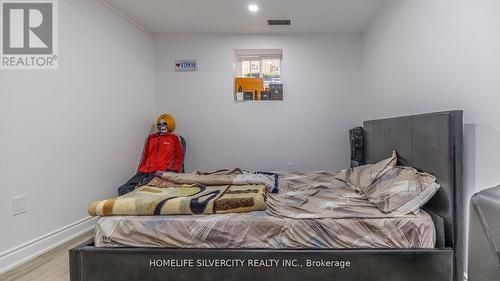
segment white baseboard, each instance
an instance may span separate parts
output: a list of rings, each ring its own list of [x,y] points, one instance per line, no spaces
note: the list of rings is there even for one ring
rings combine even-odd
[[[87,217],[80,220],[56,230],[40,237],[0,253],[0,274],[10,270],[28,261],[53,249],[93,229],[97,219],[96,217]]]

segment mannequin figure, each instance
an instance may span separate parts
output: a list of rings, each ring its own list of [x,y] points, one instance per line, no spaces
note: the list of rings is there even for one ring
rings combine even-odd
[[[134,190],[137,186],[146,184],[155,177],[155,172],[159,170],[163,171],[180,172],[183,158],[183,150],[178,136],[172,133],[175,129],[175,121],[171,115],[163,114],[157,118],[156,124],[157,132],[148,137],[144,150],[142,159],[136,174],[124,184],[118,188],[118,195],[121,196]]]

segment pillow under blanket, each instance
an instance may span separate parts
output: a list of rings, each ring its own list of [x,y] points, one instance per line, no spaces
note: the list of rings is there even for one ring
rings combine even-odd
[[[386,213],[391,212],[398,212],[404,214],[412,212],[417,212],[421,206],[425,204],[436,192],[439,189],[440,185],[436,183],[436,177],[427,173],[422,173],[413,168],[398,166],[387,171],[373,183],[362,191],[363,196],[376,205],[379,210]]]
[[[374,164],[369,164],[348,169],[343,170],[335,176],[335,178],[344,182],[348,185],[355,189],[356,191],[361,192],[369,186],[378,178],[383,175],[388,171],[396,166],[397,162],[397,155],[395,151],[393,151],[392,156],[386,159],[380,161]]]
[[[159,171],[157,172],[157,176],[161,177],[169,182],[177,184],[201,184],[209,186],[216,185],[265,185],[268,191],[274,193],[278,193],[278,174],[261,172],[251,173],[238,169],[230,171],[220,171],[209,173],[204,173],[198,172],[190,174],[180,173],[175,173]]]

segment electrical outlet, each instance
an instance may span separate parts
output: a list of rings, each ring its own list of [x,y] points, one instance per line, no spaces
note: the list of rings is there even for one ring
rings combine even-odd
[[[25,195],[21,195],[12,198],[12,215],[14,216],[22,214],[27,212],[27,196]]]

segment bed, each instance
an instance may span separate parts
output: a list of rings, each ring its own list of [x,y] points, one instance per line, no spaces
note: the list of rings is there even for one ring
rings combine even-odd
[[[463,276],[462,257],[463,246],[462,237],[462,111],[448,111],[427,114],[366,121],[363,125],[365,140],[364,158],[366,163],[374,163],[385,158],[395,149],[399,155],[399,165],[410,166],[435,175],[441,187],[419,214],[407,217],[378,217],[349,219],[313,218],[294,219],[267,215],[264,211],[236,214],[181,216],[121,217],[105,217],[100,219],[96,229],[95,239],[70,250],[70,273],[71,281],[104,280],[288,280],[459,280]],[[281,175],[286,178],[294,175]]]
[[[385,214],[345,183],[337,178],[338,172],[316,171],[312,172],[278,172],[280,193],[267,193],[267,206],[266,210],[241,213],[233,213],[194,215],[130,216],[101,216],[97,222],[94,243],[96,247],[214,248],[231,249],[251,248],[272,249],[293,249],[308,248],[312,249],[347,248],[433,248],[436,242],[435,223],[427,212],[421,211],[417,214]]]

